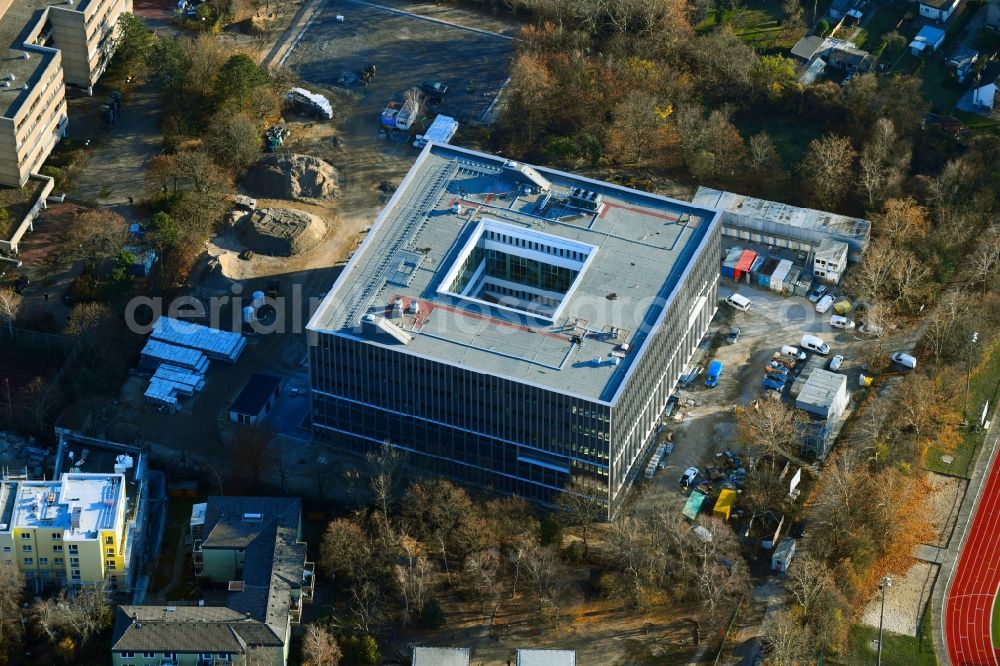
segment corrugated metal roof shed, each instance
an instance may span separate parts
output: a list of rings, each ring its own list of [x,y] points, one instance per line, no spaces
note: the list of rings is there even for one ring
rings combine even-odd
[[[449,648],[415,647],[413,651],[412,666],[469,666],[470,662],[470,654],[468,648]]]
[[[825,415],[831,406],[835,404],[839,394],[846,390],[847,376],[820,369],[816,369],[809,376],[796,398],[796,406],[812,413],[818,413],[821,409]]]

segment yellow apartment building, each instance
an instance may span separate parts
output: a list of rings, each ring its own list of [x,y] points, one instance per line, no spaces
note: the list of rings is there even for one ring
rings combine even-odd
[[[92,87],[104,72],[113,54],[117,20],[121,13],[132,11],[132,0],[64,0],[60,2],[45,2],[41,0],[0,0],[0,143],[0,185],[21,187],[32,173],[36,173],[64,133],[68,124],[65,85],[71,84],[92,92]]]
[[[30,587],[99,585],[106,584],[111,591],[124,588],[127,580],[126,541],[126,506],[125,479],[123,474],[65,473],[59,481],[4,480],[0,485],[0,559],[15,563],[24,574]]]

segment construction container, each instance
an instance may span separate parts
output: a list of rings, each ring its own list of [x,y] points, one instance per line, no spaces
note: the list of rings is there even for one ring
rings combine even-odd
[[[757,281],[758,285],[766,289],[770,288],[771,276],[779,264],[779,260],[775,258],[767,258],[762,267],[758,272]]]
[[[844,316],[849,313],[850,313],[853,308],[852,304],[850,300],[846,298],[842,298],[834,303],[833,308],[835,312],[839,315]]]
[[[736,491],[729,489],[723,489],[720,493],[713,510],[713,516],[726,522],[729,518],[737,497]]]
[[[785,279],[793,265],[791,261],[783,258],[778,264],[770,279],[770,289],[777,292],[781,292],[783,288],[783,284]]]
[[[742,247],[733,247],[727,254],[722,267],[722,276],[732,279],[735,279],[735,268],[742,257],[743,251]]]
[[[793,265],[783,278],[780,291],[781,294],[791,295],[802,273],[802,268]]]
[[[701,510],[701,508],[706,499],[706,495],[697,491],[692,491],[685,504],[682,513],[685,517],[692,521],[696,519]]]
[[[757,253],[751,250],[745,250],[739,260],[734,269],[734,280],[741,280],[750,270],[754,262],[757,257]]]

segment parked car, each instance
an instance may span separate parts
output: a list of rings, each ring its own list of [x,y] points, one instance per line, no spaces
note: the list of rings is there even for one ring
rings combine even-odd
[[[715,360],[717,361],[712,361],[708,367],[706,374],[705,387],[714,388],[718,383],[718,381],[723,371],[724,367],[721,361]]]
[[[745,312],[749,310],[751,305],[751,301],[737,292],[735,292],[725,299],[725,302],[732,307],[738,310]]]
[[[808,300],[813,303],[817,303],[828,291],[828,286],[820,284],[815,287],[808,295]]]
[[[847,330],[854,329],[855,325],[854,321],[846,317],[839,315],[833,315],[830,320],[830,324],[832,327]]]
[[[822,355],[827,355],[830,351],[829,345],[819,337],[810,334],[806,334],[801,337],[800,345],[803,349]]]
[[[890,358],[892,362],[907,369],[915,369],[918,360],[913,356],[904,352],[896,352],[890,355]]]
[[[790,345],[785,345],[780,348],[780,353],[782,356],[800,361],[805,360],[807,357],[806,353],[795,347]]]
[[[773,390],[780,390],[784,387],[785,383],[780,380],[771,378],[770,376],[766,376],[762,382],[762,386],[766,389]]]
[[[823,296],[815,305],[815,311],[818,313],[823,314],[827,312],[832,306],[834,302],[834,298],[828,294]]]
[[[22,275],[17,278],[14,284],[13,288],[15,293],[20,294],[29,286],[30,282],[29,277]]]
[[[726,339],[729,344],[733,344],[737,342],[741,334],[741,329],[738,327],[731,327],[728,334]]]
[[[845,358],[841,355],[836,355],[831,358],[829,365],[829,370],[833,372],[837,372],[841,367]]]
[[[695,484],[696,479],[699,477],[699,471],[697,467],[689,467],[683,473],[679,480],[680,485],[684,488],[688,488]]]

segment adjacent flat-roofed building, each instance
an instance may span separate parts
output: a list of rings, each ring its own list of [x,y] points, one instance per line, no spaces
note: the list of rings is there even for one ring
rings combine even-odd
[[[410,461],[460,480],[543,501],[575,480],[615,510],[642,468],[663,408],[716,311],[721,229],[716,211],[659,196],[454,147],[430,144],[422,153],[311,320],[311,386],[314,434],[361,451],[387,442],[408,452]]]
[[[722,214],[722,234],[727,237],[806,252],[815,252],[823,240],[836,240],[849,244],[849,260],[858,262],[870,243],[871,221],[806,208],[802,208],[700,186],[693,198],[694,205],[720,210]]]
[[[61,586],[107,585],[110,590],[123,589],[128,578],[126,496],[125,474],[64,473],[58,481],[6,480],[0,484],[0,559],[15,563],[33,589],[49,585]]]
[[[575,651],[571,650],[543,649],[518,649],[516,655],[516,666],[576,666],[576,656]]]
[[[468,648],[414,647],[413,652],[411,666],[469,666],[470,662],[470,649]]]
[[[80,0],[76,3],[56,3],[39,0],[0,0],[0,48],[6,49],[0,70],[0,185],[21,187],[31,174],[37,172],[58,141],[65,133],[67,122],[65,84],[72,84],[90,90],[105,70],[113,52],[116,22],[121,14],[132,10],[132,0]]]

